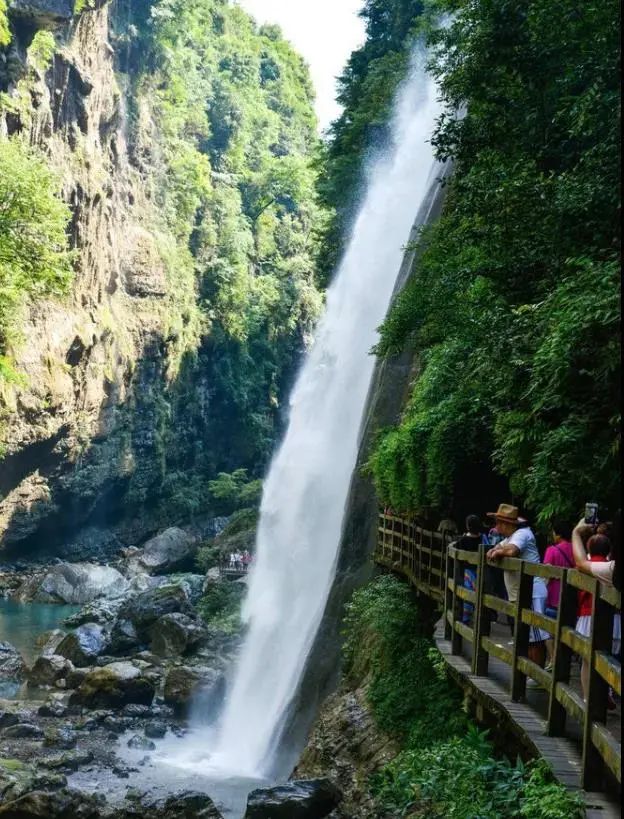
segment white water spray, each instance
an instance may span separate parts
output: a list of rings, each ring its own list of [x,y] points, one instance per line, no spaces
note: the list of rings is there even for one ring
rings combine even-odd
[[[337,276],[327,295],[327,307],[292,394],[287,434],[273,461],[264,487],[257,543],[257,555],[243,612],[248,629],[233,682],[211,747],[205,747],[209,766],[226,774],[263,777],[270,769],[290,703],[300,682],[305,663],[319,626],[333,580],[346,500],[358,450],[359,434],[374,365],[370,350],[376,340],[376,329],[386,315],[416,211],[430,187],[435,166],[430,139],[440,109],[435,82],[426,75],[418,58],[397,96],[392,127],[393,143],[370,166],[365,197]]]

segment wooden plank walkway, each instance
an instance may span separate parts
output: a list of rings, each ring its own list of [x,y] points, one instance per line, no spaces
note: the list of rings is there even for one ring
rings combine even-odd
[[[476,701],[483,703],[490,714],[498,714],[535,757],[540,756],[548,762],[558,780],[572,790],[581,791],[581,780],[582,766],[580,726],[570,721],[567,737],[549,737],[546,732],[546,722],[548,702],[545,689],[528,688],[524,702],[513,702],[510,695],[510,684],[511,670],[509,665],[491,656],[487,678],[471,673],[472,648],[468,641],[464,641],[461,655],[453,655],[451,642],[444,638],[444,618],[438,622],[434,635],[436,644],[452,675],[462,687],[471,689]],[[616,801],[601,793],[583,792],[587,807],[587,819],[614,819],[621,815]],[[510,648],[514,641],[510,638],[509,627],[495,623],[492,627],[491,640],[504,648]],[[617,710],[609,714],[609,730],[621,741],[621,713],[619,705]],[[580,693],[580,680],[577,667],[571,679],[571,686]]]

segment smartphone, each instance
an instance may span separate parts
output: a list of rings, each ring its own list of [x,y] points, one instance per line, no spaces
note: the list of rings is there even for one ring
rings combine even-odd
[[[591,525],[595,525],[599,522],[598,519],[598,504],[596,503],[589,502],[585,504],[585,523]]]

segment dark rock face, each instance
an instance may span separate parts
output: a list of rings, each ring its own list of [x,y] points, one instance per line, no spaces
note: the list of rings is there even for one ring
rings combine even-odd
[[[248,797],[247,808],[244,819],[324,819],[337,807],[341,800],[341,792],[332,782],[326,779],[300,780],[291,782],[283,786],[254,790]]]
[[[11,0],[9,7],[10,16],[31,21],[39,28],[54,28],[60,24],[70,22],[73,15],[74,0]]]
[[[0,679],[21,679],[25,669],[24,661],[17,649],[8,642],[0,642]]]
[[[104,653],[108,646],[108,640],[101,625],[94,623],[88,623],[78,627],[75,632],[68,634],[57,647],[57,654],[66,658],[77,666],[88,666],[94,664],[98,656]]]
[[[183,589],[178,585],[168,585],[148,590],[127,601],[120,611],[120,619],[126,619],[131,621],[135,628],[139,638],[149,638],[150,627],[159,619],[165,615],[176,612],[191,615],[192,608]]]
[[[207,632],[203,624],[199,621],[179,612],[163,615],[152,627],[152,637],[151,648],[154,653],[162,657],[168,657],[182,655],[196,647],[207,638]]]
[[[89,671],[78,689],[70,696],[70,705],[81,705],[93,708],[102,708],[123,706],[128,703],[136,703],[146,705],[151,704],[155,693],[154,685],[141,674],[140,670],[130,662],[116,662],[107,666]]]

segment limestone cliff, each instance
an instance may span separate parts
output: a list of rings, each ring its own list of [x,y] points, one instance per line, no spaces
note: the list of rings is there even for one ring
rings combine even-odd
[[[4,457],[0,464],[0,542],[14,552],[66,539],[87,522],[106,527],[118,520],[134,521],[126,539],[136,540],[174,517],[187,514],[190,494],[202,512],[203,479],[239,466],[258,469],[271,446],[282,392],[317,306],[309,261],[299,275],[295,298],[272,295],[274,307],[287,313],[288,331],[262,324],[263,329],[236,333],[220,326],[219,297],[215,284],[224,196],[233,197],[247,249],[237,274],[264,285],[277,257],[262,255],[269,229],[277,233],[303,216],[277,192],[259,215],[240,205],[243,187],[227,158],[228,145],[204,147],[226,115],[207,99],[193,101],[199,111],[212,110],[211,131],[174,140],[164,120],[162,94],[152,74],[164,85],[180,78],[155,75],[148,39],[155,27],[148,18],[154,4],[163,15],[175,3],[115,0],[55,0],[13,0],[7,5],[12,38],[0,55],[0,140],[18,136],[43,150],[62,180],[62,195],[71,207],[70,241],[76,251],[73,289],[68,299],[25,302],[20,321],[20,340],[10,352],[25,380],[17,385],[0,384]],[[212,200],[194,202],[184,211],[191,180],[174,178],[186,150],[207,178],[204,186]],[[248,18],[235,18],[228,35],[246,37],[261,71],[276,33],[262,40]],[[249,372],[262,371],[262,379],[241,398],[223,375],[238,355]],[[280,154],[304,160],[316,137],[308,90],[306,121],[299,146],[282,145]],[[229,24],[226,14],[243,14],[226,2],[190,3],[213,16],[215,32]],[[281,359],[265,368],[262,349],[258,337],[282,333]],[[245,451],[237,440],[237,425],[262,429]],[[42,57],[40,41],[43,30],[53,34],[52,53]],[[235,146],[249,165],[248,144]],[[170,501],[183,495],[188,507]],[[255,302],[239,311],[258,309]],[[218,70],[233,72],[229,63]]]

